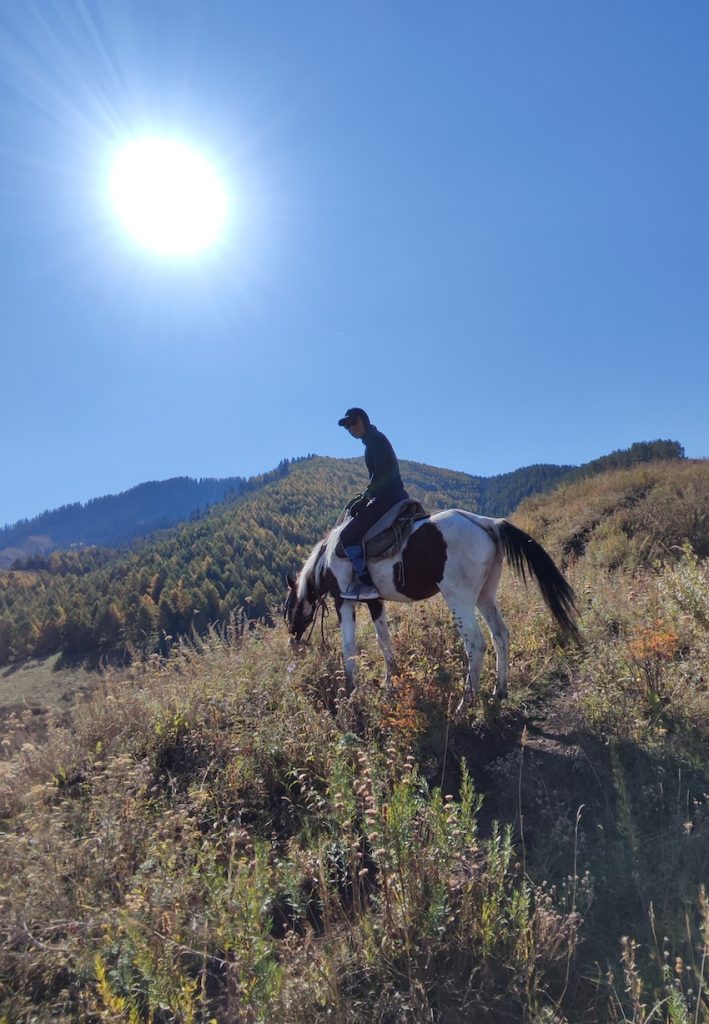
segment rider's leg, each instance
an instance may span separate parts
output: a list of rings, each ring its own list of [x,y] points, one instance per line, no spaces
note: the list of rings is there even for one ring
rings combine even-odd
[[[353,566],[355,573],[355,579],[352,584],[341,596],[348,600],[372,600],[379,597],[368,570],[366,564],[362,538],[370,528],[387,510],[386,504],[374,499],[355,517],[350,520],[341,531],[340,540]]]
[[[356,575],[359,581],[368,586],[374,586],[367,567],[363,548],[362,544],[356,544],[354,545],[347,545],[344,549],[353,566]]]

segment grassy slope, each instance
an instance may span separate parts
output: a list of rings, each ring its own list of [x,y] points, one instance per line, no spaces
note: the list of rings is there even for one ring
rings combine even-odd
[[[709,567],[694,552],[706,552],[707,464],[638,467],[577,484],[545,499],[529,501],[514,518],[564,561],[579,595],[586,644],[582,650],[561,648],[538,596],[504,574],[502,598],[512,637],[512,696],[502,709],[486,698],[463,724],[449,718],[463,672],[460,644],[441,601],[393,610],[393,631],[401,669],[395,700],[388,701],[380,688],[381,667],[370,625],[360,624],[362,683],[351,703],[344,700],[335,626],[328,621],[329,651],[316,646],[295,657],[281,629],[220,638],[105,682],[99,694],[78,706],[71,725],[56,723],[39,742],[25,716],[6,724],[0,788],[4,876],[0,890],[0,1003],[8,1021],[442,1021],[644,1021],[708,1021],[706,994],[697,1005],[708,912],[698,897],[706,850],[709,620]],[[484,802],[479,813],[463,767],[466,759]],[[511,826],[509,840],[492,824],[496,815]],[[490,691],[493,666],[488,657],[482,687]]]
[[[9,708],[24,706],[42,710],[65,705],[75,693],[84,691],[96,683],[96,673],[88,670],[82,665],[70,667],[61,663],[58,654],[48,658],[29,661],[16,666],[11,666],[0,669],[0,710],[4,711]]]

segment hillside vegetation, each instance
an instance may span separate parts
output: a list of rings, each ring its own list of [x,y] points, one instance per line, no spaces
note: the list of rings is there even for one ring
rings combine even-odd
[[[100,549],[59,551],[25,560],[21,570],[0,574],[0,665],[62,652],[66,655],[91,655],[94,660],[134,652],[166,651],[176,636],[206,633],[209,624],[226,622],[245,608],[248,618],[264,618],[281,596],[285,574],[304,558],[309,548],[330,528],[347,499],[364,488],[367,479],[363,461],[314,458],[282,466],[272,481],[263,480],[253,492],[212,510],[209,514],[118,553]],[[461,473],[403,461],[402,470],[409,492],[431,511],[447,507],[480,508],[480,480]],[[515,473],[498,478],[498,490],[486,492],[484,504],[499,501],[512,481],[517,491],[549,485],[548,467],[531,467],[524,479]],[[666,451],[677,454],[675,442],[652,442],[597,460],[587,472],[599,472],[609,463],[650,459]]]
[[[491,699],[493,663],[488,655],[479,703],[463,722],[451,717],[463,680],[463,650],[441,599],[392,610],[392,631],[400,669],[391,701],[382,688],[383,669],[371,626],[360,615],[361,684],[351,701],[345,697],[334,615],[325,623],[328,644],[294,652],[283,629],[229,627],[105,679],[96,693],[37,732],[28,713],[6,723],[0,766],[0,1020],[21,1024],[160,1024],[268,1022],[275,1024],[462,1024],[469,1021],[591,1024],[606,1022],[708,1024],[709,905],[704,891],[708,822],[709,660],[708,464],[667,463],[614,472],[524,504],[513,520],[534,532],[565,569],[579,596],[584,646],[562,647],[538,594],[504,574],[500,595],[512,642],[510,700],[501,706]]]

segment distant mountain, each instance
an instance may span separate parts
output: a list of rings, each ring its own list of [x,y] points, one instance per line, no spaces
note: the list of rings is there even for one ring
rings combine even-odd
[[[499,517],[507,515],[517,507],[522,500],[535,494],[546,493],[558,484],[588,477],[614,469],[626,468],[637,463],[684,458],[684,448],[679,442],[670,440],[657,440],[649,442],[637,442],[626,449],[621,449],[579,466],[544,464],[532,465],[508,473],[486,478],[479,478],[479,496],[478,511],[482,514]]]
[[[367,478],[362,459],[343,460],[314,457],[282,467],[275,478],[234,501],[218,505],[197,519],[166,530],[123,551],[92,548],[57,551],[25,560],[20,569],[0,573],[0,664],[61,650],[68,654],[111,652],[123,647],[146,650],[165,649],[171,638],[187,633],[205,631],[210,623],[223,622],[244,611],[249,617],[266,617],[282,596],[284,573],[297,567],[316,540],[326,532],[349,497],[364,488]],[[431,511],[449,506],[488,510],[515,490],[531,486],[534,480],[550,483],[549,467],[533,467],[528,479],[522,471],[497,478],[497,491],[492,484],[483,504],[479,477],[404,461],[401,468],[409,492]],[[652,446],[636,446],[611,458],[631,464],[645,459]],[[595,466],[604,467],[604,460],[596,460]]]
[[[213,505],[240,497],[287,473],[291,461],[286,459],[270,472],[249,478],[239,477],[197,479],[181,477],[143,483],[121,493],[70,504],[0,529],[0,568],[8,568],[19,559],[46,554],[59,548],[96,546],[119,547],[161,529],[169,527],[203,513]]]
[[[274,470],[254,477],[201,478],[180,477],[144,483],[118,494],[70,504],[0,529],[0,570],[62,548],[98,546],[114,548],[200,515],[221,502],[242,497],[288,474],[291,465],[302,460],[284,459]],[[465,481],[464,489],[468,506],[488,515],[501,516],[508,514],[526,497],[547,491],[562,481],[655,459],[682,458],[685,452],[677,441],[638,442],[627,449],[617,451],[581,466],[539,464],[487,478],[461,473],[453,474],[459,482]],[[431,476],[423,480],[419,463],[404,463],[415,467],[424,497],[439,488],[441,476]]]
[[[477,511],[485,515],[500,517],[507,515],[525,498],[531,495],[547,492],[578,468],[570,465],[537,464],[503,474],[485,478],[479,478]]]

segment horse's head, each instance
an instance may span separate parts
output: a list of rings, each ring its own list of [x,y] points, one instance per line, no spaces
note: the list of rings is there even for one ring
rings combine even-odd
[[[287,577],[288,592],[283,609],[283,617],[287,625],[289,632],[295,643],[299,643],[303,635],[314,619],[317,608],[317,602],[306,597],[300,597],[298,583],[289,573]]]

